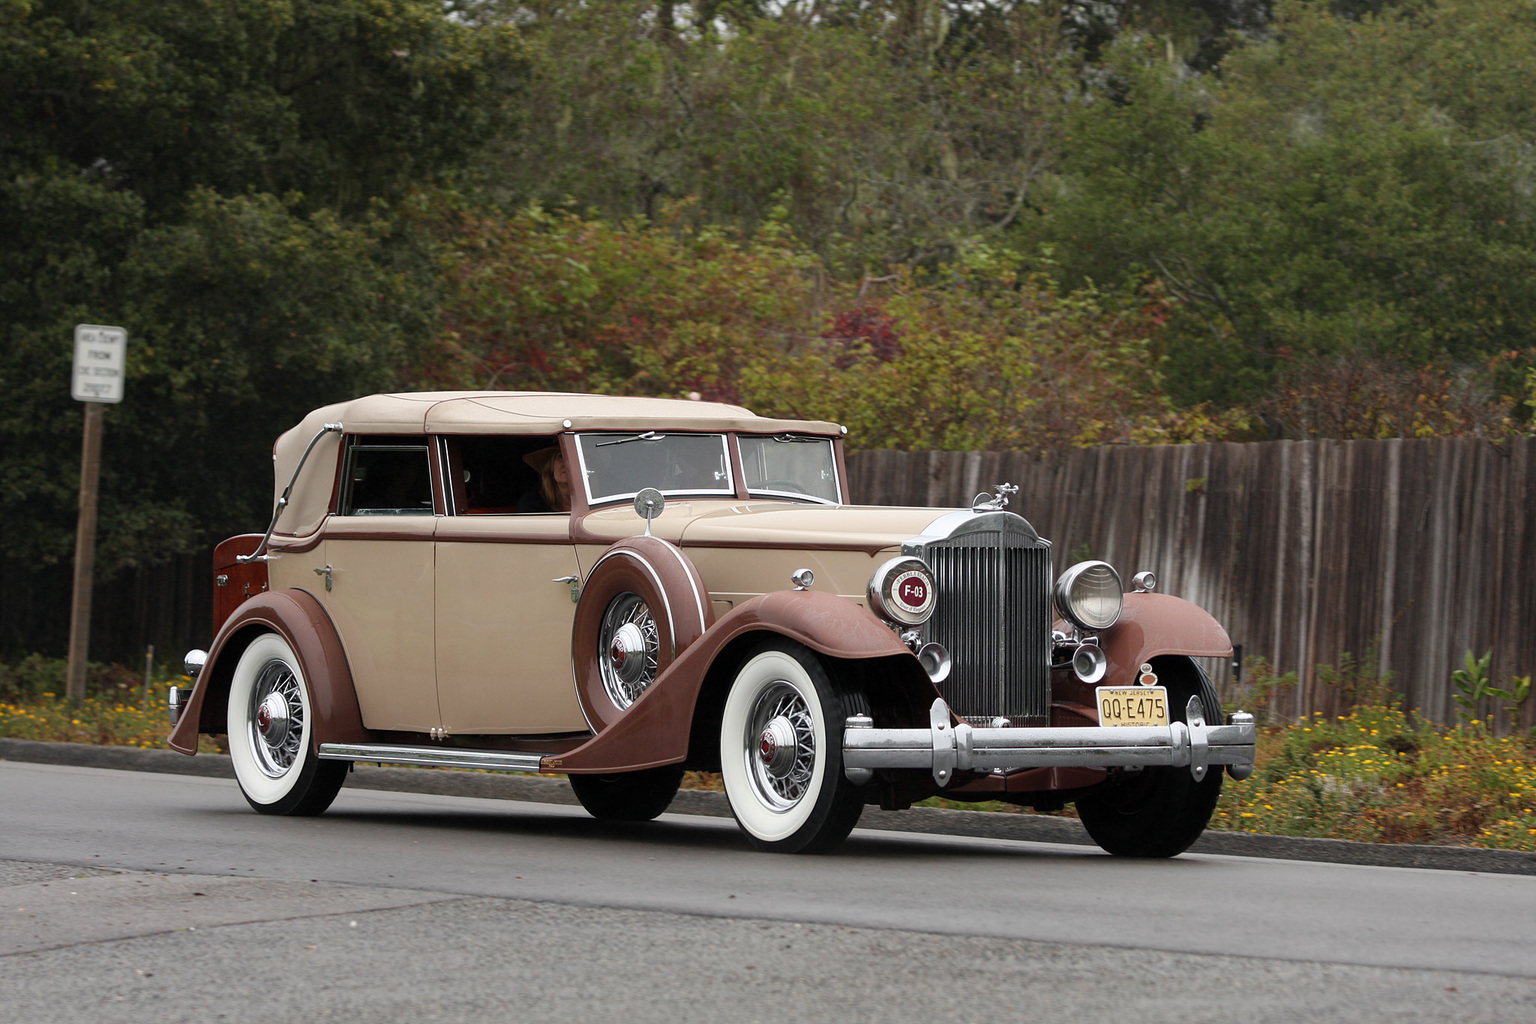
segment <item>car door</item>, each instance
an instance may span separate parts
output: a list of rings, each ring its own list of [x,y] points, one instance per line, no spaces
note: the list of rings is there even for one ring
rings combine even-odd
[[[431,461],[425,436],[353,436],[345,453],[338,510],[328,521],[323,544],[312,555],[317,576],[313,590],[322,601],[337,628],[351,668],[364,725],[375,730],[430,732],[441,724],[436,688],[434,533],[437,523],[431,481]]]
[[[441,451],[450,484],[450,515],[441,520],[436,537],[436,611],[438,695],[443,727],[449,734],[546,734],[585,731],[588,727],[577,700],[571,668],[571,633],[575,609],[573,581],[580,579],[568,511],[521,514],[512,511],[540,482],[526,458],[559,442],[556,438],[484,437],[443,439]]]

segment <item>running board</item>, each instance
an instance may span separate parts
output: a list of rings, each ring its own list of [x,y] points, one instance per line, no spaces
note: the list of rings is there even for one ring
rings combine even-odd
[[[391,763],[395,764],[534,773],[541,773],[542,754],[386,744],[357,744],[321,743],[317,755],[322,759]]]

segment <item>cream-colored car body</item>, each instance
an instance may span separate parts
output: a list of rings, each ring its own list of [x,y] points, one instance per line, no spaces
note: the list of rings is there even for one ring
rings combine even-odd
[[[570,636],[578,586],[612,542],[645,533],[646,524],[628,501],[562,514],[453,515],[441,506],[431,516],[345,516],[336,514],[345,435],[423,438],[518,434],[556,438],[569,433],[657,428],[761,434],[791,432],[839,439],[842,430],[834,424],[765,419],[733,406],[597,396],[499,393],[377,395],[316,410],[273,447],[277,498],[312,445],[272,534],[269,571],[273,587],[302,589],[317,598],[333,618],[351,668],[364,726],[372,730],[450,735],[544,735],[587,731],[574,685]],[[651,526],[652,534],[678,544],[700,571],[716,618],[756,595],[792,588],[791,573],[810,568],[817,588],[863,606],[872,571],[944,511],[756,499],[672,499]],[[341,423],[343,431],[321,432],[327,423]]]

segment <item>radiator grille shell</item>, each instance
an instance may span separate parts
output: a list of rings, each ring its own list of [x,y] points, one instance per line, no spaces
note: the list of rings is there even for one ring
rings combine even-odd
[[[942,644],[953,656],[952,672],[938,687],[955,714],[982,724],[1002,716],[1023,725],[1023,720],[1045,721],[1049,713],[1052,606],[1051,546],[1025,519],[1012,513],[961,511],[940,518],[921,536],[903,544],[903,553],[922,557],[935,572],[938,594],[935,612],[922,631],[924,640]]]

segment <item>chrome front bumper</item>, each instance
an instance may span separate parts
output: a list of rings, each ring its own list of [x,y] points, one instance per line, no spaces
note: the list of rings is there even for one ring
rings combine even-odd
[[[1252,715],[1238,711],[1229,716],[1229,724],[1206,724],[1199,696],[1189,698],[1185,721],[1152,727],[975,728],[967,724],[953,724],[950,710],[942,698],[933,701],[929,729],[875,729],[867,716],[849,716],[844,733],[844,768],[849,780],[859,785],[871,780],[874,769],[928,769],[941,786],[948,784],[956,771],[1031,768],[1057,766],[1102,767],[1187,766],[1196,780],[1203,779],[1209,766],[1224,766],[1235,779],[1247,778],[1253,771],[1257,732]]]

